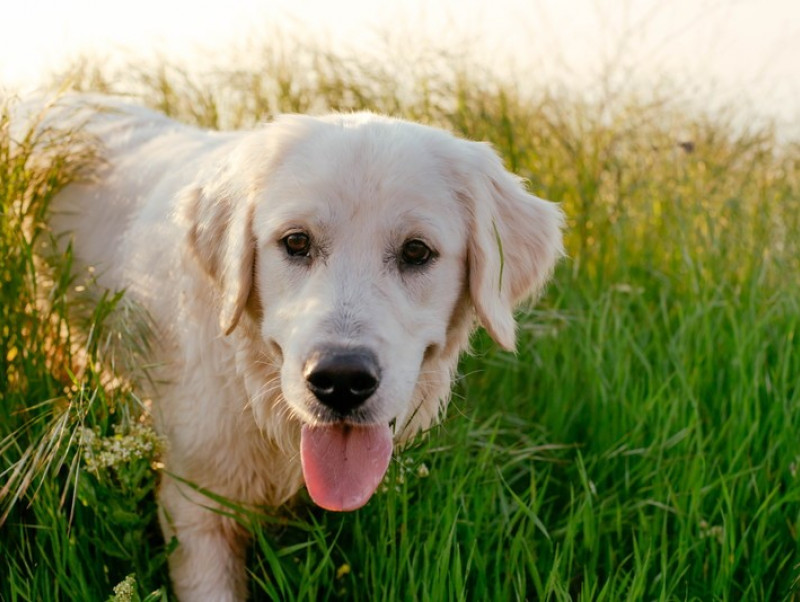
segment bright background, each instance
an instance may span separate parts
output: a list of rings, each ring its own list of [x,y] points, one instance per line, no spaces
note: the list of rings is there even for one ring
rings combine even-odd
[[[106,57],[162,54],[174,60],[206,62],[249,39],[264,39],[280,31],[332,47],[366,52],[393,41],[410,47],[432,44],[439,48],[458,45],[481,49],[479,54],[501,74],[511,65],[518,80],[530,73],[530,82],[557,82],[579,87],[592,86],[610,64],[625,82],[647,87],[667,73],[671,81],[722,103],[742,104],[750,113],[775,117],[786,130],[800,133],[800,0],[487,0],[390,0],[230,0],[203,2],[195,0],[40,0],[8,1],[0,12],[0,86],[15,90],[34,87],[60,66],[82,53]]]

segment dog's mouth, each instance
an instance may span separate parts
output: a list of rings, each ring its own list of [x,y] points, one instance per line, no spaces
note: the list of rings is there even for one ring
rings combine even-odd
[[[393,435],[389,425],[355,425],[338,422],[314,426],[304,425],[301,431],[301,465],[307,489],[313,501],[322,508],[335,511],[352,511],[364,506],[372,496],[384,477],[390,461],[393,448]]]

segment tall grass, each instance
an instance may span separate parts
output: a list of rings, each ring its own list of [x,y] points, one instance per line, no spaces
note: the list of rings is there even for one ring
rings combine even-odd
[[[569,217],[568,253],[543,301],[522,313],[518,356],[498,352],[482,333],[475,338],[475,353],[463,360],[448,419],[394,462],[384,489],[366,508],[351,514],[328,514],[303,503],[250,524],[255,540],[249,564],[255,600],[800,600],[800,436],[800,146],[776,141],[775,131],[735,127],[733,117],[687,111],[679,96],[591,102],[546,92],[525,98],[511,85],[457,68],[438,78],[421,67],[398,80],[388,68],[305,49],[267,46],[257,69],[186,73],[164,64],[128,72],[123,78],[83,68],[76,87],[127,92],[183,120],[209,127],[247,127],[281,112],[370,109],[411,117],[472,138],[490,140],[537,195],[560,201]],[[106,297],[92,313],[63,294],[75,282],[68,256],[51,258],[45,305],[33,258],[36,237],[48,236],[43,220],[48,200],[71,176],[69,150],[49,168],[27,165],[27,151],[13,155],[5,128],[1,148],[4,265],[0,450],[11,491],[23,491],[20,473],[33,479],[0,530],[5,563],[0,592],[2,600],[106,600],[129,573],[132,599],[166,597],[165,547],[159,540],[154,518],[152,450],[111,466],[93,466],[86,450],[108,438],[135,437],[142,412],[134,394],[82,358],[80,375],[63,367],[76,363],[66,317],[79,314],[98,332],[117,332],[127,324],[123,298]],[[36,197],[33,239],[16,215],[19,200]],[[60,442],[53,430],[61,419],[64,433],[94,433],[94,444]],[[42,464],[36,450],[56,440],[54,462]],[[88,351],[100,360],[111,352],[101,345]]]
[[[162,546],[148,554],[153,537],[155,473],[149,467],[158,442],[140,422],[145,410],[128,383],[115,377],[116,368],[136,363],[132,376],[139,375],[146,346],[147,323],[121,293],[96,290],[90,270],[83,273],[73,267],[71,246],[55,239],[47,227],[46,218],[51,199],[69,183],[88,176],[96,159],[94,142],[79,131],[61,131],[37,127],[18,135],[11,123],[8,103],[0,114],[0,257],[0,289],[2,324],[0,339],[0,515],[4,556],[0,592],[2,600],[100,600],[99,588],[108,588],[109,574],[135,570],[146,575],[164,565]],[[125,461],[107,453],[109,441],[124,444]],[[138,434],[134,442],[127,435],[131,432]],[[138,549],[140,556],[131,556],[131,549]]]

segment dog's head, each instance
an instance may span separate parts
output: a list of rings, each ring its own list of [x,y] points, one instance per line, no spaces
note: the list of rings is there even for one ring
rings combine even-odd
[[[303,426],[301,448],[306,484],[318,504],[335,509],[352,509],[364,504],[384,475],[394,440],[430,424],[446,401],[458,353],[465,345],[475,316],[502,348],[515,348],[514,304],[540,291],[561,252],[561,213],[557,206],[530,195],[487,145],[463,140],[431,127],[365,114],[320,118],[285,116],[243,142],[214,176],[193,191],[189,245],[219,289],[221,329],[229,335],[245,315],[272,361],[280,366],[280,399]]]

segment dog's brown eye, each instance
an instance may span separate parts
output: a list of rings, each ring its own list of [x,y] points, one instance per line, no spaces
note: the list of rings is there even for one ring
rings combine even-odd
[[[416,239],[408,240],[403,246],[402,251],[402,259],[404,263],[417,266],[425,264],[432,258],[433,254],[432,250],[427,245],[421,241]]]
[[[287,252],[291,256],[308,256],[310,248],[310,239],[307,234],[300,232],[292,233],[283,238],[282,241]]]

